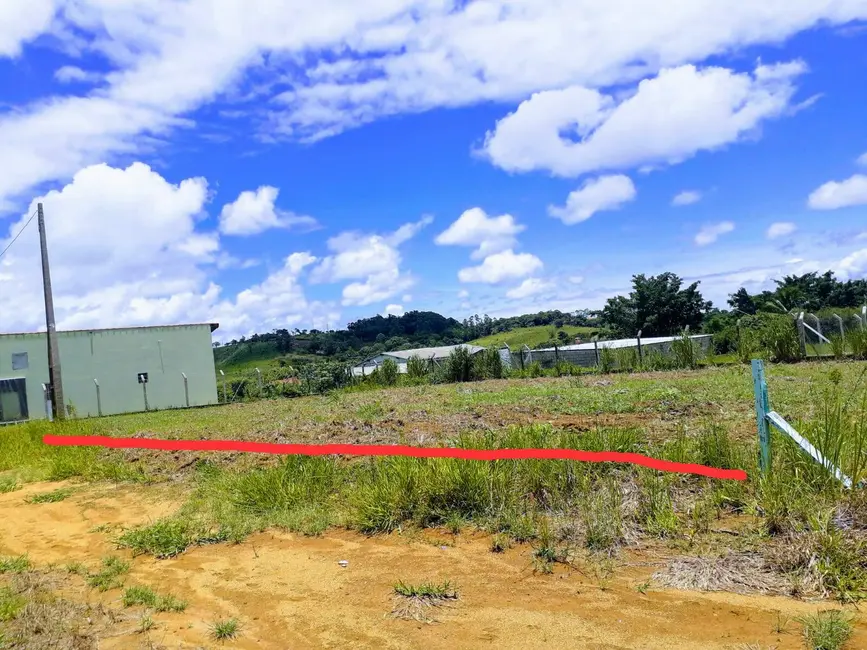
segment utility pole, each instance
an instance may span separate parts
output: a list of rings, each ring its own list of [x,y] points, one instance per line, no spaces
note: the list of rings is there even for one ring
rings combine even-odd
[[[42,202],[37,205],[42,267],[45,308],[46,316],[48,361],[50,394],[54,419],[65,419],[66,414],[62,383],[60,359],[56,328],[49,265],[43,207]]]

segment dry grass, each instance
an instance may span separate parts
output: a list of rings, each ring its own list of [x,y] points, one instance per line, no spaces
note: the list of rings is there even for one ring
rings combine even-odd
[[[458,600],[458,591],[448,582],[437,584],[407,585],[401,581],[394,586],[394,606],[391,613],[393,617],[405,620],[412,620],[430,624],[437,621],[430,614],[432,609],[448,605]]]
[[[652,579],[663,586],[679,589],[701,591],[723,591],[744,594],[784,594],[790,591],[788,582],[783,578],[769,569],[760,555],[749,553],[732,553],[719,558],[687,557],[673,560],[667,568],[654,574]]]

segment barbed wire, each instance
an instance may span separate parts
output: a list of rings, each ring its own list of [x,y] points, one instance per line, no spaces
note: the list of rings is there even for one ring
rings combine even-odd
[[[38,211],[37,209],[30,217],[24,225],[10,242],[3,250],[0,254],[0,260],[2,258],[24,231],[36,215]]]

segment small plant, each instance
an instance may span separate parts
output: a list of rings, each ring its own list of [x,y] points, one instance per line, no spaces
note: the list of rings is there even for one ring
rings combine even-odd
[[[407,375],[410,379],[417,380],[421,379],[427,376],[429,368],[427,361],[416,355],[412,355],[407,361],[406,367]]]
[[[26,502],[30,504],[35,504],[54,503],[62,501],[69,497],[73,491],[67,488],[63,488],[48,492],[34,495],[25,499]]]
[[[801,617],[797,620],[803,625],[803,633],[807,647],[811,650],[841,650],[853,633],[851,616],[839,610],[820,611],[815,614]]]
[[[397,384],[399,376],[399,369],[397,364],[392,358],[386,358],[377,369],[376,374],[378,383],[383,386],[393,386]]]
[[[440,583],[423,583],[416,585],[408,584],[402,581],[398,581],[393,588],[395,594],[407,598],[418,598],[440,600],[458,599],[458,592],[451,582],[447,581]]]
[[[22,573],[30,569],[31,565],[27,554],[18,556],[0,558],[0,573]]]
[[[635,588],[637,592],[645,596],[651,584],[650,580],[637,584]]]
[[[116,556],[107,556],[102,559],[102,568],[96,573],[90,574],[87,578],[87,584],[92,588],[96,588],[102,592],[121,587],[124,581],[119,577],[129,571],[130,566],[128,562]]]
[[[502,553],[512,547],[511,540],[508,535],[501,533],[496,533],[492,538],[490,548],[491,552],[496,553]]]
[[[0,493],[7,493],[18,490],[21,487],[16,477],[8,475],[0,477]]]
[[[611,373],[615,367],[617,361],[614,350],[606,346],[599,346],[599,371],[604,374]]]
[[[140,620],[139,627],[139,633],[143,634],[146,633],[155,627],[156,625],[152,618],[149,614],[143,614]]]
[[[840,335],[831,335],[830,340],[832,353],[835,359],[840,360],[845,356],[846,339]]]
[[[447,382],[454,383],[467,382],[473,380],[473,374],[474,364],[472,356],[466,346],[461,346],[453,349],[445,363],[445,377]]]
[[[236,638],[240,632],[240,625],[236,618],[231,618],[226,620],[217,620],[211,624],[211,634],[214,639],[221,641],[230,640]]]
[[[25,599],[21,596],[13,591],[7,586],[0,586],[0,622],[7,622],[15,618],[26,603]],[[0,647],[6,647],[4,644]],[[1,642],[3,637],[0,637]]]
[[[87,573],[87,569],[85,565],[81,562],[75,561],[66,564],[64,568],[68,573],[78,575],[85,576]]]
[[[674,367],[685,369],[695,369],[698,365],[700,353],[699,347],[693,339],[689,336],[688,332],[684,331],[679,339],[673,341],[671,348]]]

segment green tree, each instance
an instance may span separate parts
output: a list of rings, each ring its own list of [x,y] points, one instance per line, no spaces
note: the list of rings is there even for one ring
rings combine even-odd
[[[644,336],[655,336],[676,335],[688,325],[693,329],[698,329],[712,306],[711,302],[705,300],[698,289],[699,282],[695,282],[684,288],[682,279],[674,273],[666,272],[656,276],[647,277],[643,274],[632,276],[633,290],[628,296],[618,296],[608,300],[601,314],[602,321],[621,335],[633,336],[640,330]]]

